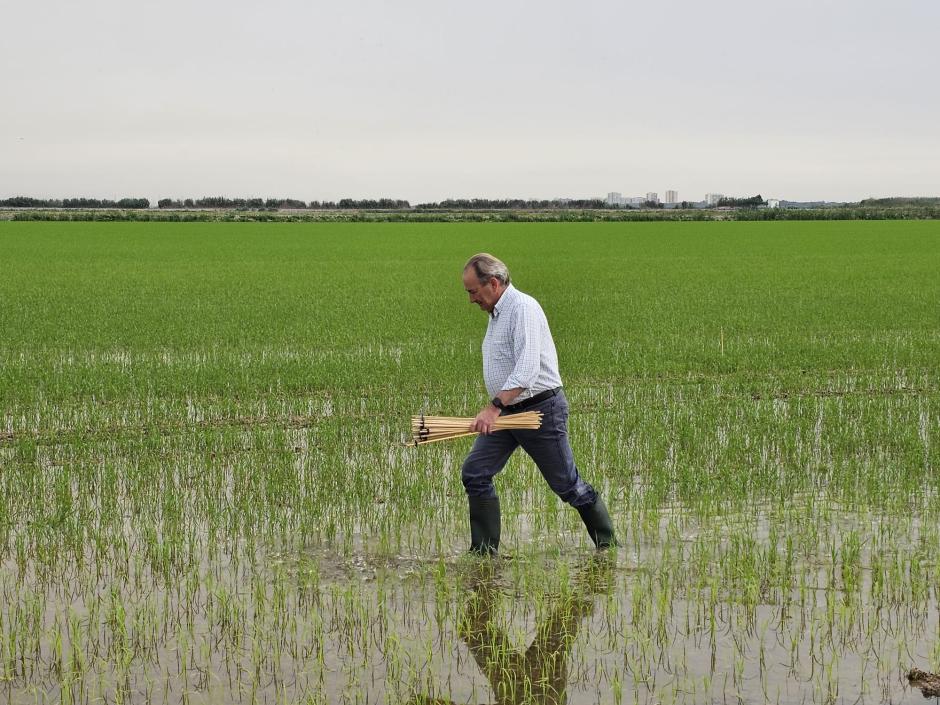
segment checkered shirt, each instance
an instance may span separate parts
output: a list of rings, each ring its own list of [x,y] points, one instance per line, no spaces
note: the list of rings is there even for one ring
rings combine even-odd
[[[510,284],[502,294],[489,318],[487,331],[482,344],[484,380],[490,397],[494,397],[502,390],[520,388],[524,390],[510,403],[517,403],[546,390],[562,386],[556,350],[545,314],[537,301]]]

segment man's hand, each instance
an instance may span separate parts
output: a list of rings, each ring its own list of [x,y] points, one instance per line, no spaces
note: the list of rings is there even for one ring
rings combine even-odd
[[[476,416],[471,427],[472,431],[478,432],[487,435],[492,432],[492,426],[495,421],[500,415],[500,410],[491,404],[487,404]]]

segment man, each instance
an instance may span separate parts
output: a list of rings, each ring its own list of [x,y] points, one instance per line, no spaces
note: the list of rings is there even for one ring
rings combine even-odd
[[[553,491],[578,511],[593,541],[599,549],[617,545],[611,520],[602,499],[579,475],[568,440],[567,426],[568,406],[562,387],[556,351],[546,317],[537,301],[513,287],[506,264],[489,254],[483,253],[472,256],[463,269],[463,283],[471,301],[489,314],[487,331],[482,345],[484,379],[491,401],[474,418],[473,430],[480,433],[462,467],[462,480],[468,496],[472,552],[495,555],[499,545],[501,525],[499,500],[492,479],[505,465],[513,451],[520,445],[532,458]],[[543,413],[541,428],[537,430],[506,430],[492,433],[493,423],[501,414],[533,411]]]

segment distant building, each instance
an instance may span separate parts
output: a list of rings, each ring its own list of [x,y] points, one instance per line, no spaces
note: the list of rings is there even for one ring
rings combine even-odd
[[[630,197],[625,199],[624,198],[624,203],[631,206],[636,207],[640,207],[645,203],[646,199],[643,197]]]
[[[677,196],[677,192],[674,190],[667,190],[665,193],[665,198],[664,202],[667,204],[676,204],[678,201]]]
[[[659,203],[659,197],[657,192],[647,192],[646,197],[646,201],[655,203]]]
[[[611,206],[618,206],[623,205],[623,197],[621,193],[617,192],[609,192],[607,195],[607,204]]]
[[[723,194],[717,193],[709,193],[705,195],[705,200],[706,206],[716,206],[720,200],[724,197]]]
[[[767,201],[767,208],[780,208],[780,199],[768,198]]]

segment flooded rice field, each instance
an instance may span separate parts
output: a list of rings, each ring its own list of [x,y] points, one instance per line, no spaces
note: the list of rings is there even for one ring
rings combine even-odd
[[[881,545],[875,516],[852,529],[830,514],[825,525],[803,515],[785,519],[815,523],[827,552],[812,552],[774,535],[773,521],[763,516],[707,535],[668,517],[658,527],[640,526],[619,551],[528,549],[490,561],[454,554],[428,559],[377,554],[357,544],[340,561],[332,550],[312,546],[236,557],[219,549],[182,571],[152,565],[153,556],[130,554],[102,569],[90,559],[57,576],[10,562],[3,566],[3,695],[6,702],[398,702],[433,703],[775,702],[919,702],[924,697],[906,683],[908,666],[936,663],[939,631],[934,570],[924,573],[918,546],[936,551],[936,535],[922,536],[912,525],[903,544]],[[188,559],[184,552],[162,560]],[[562,534],[576,547],[577,536]]]
[[[142,428],[119,440],[84,438],[76,428],[50,433],[46,442],[15,436],[0,445],[7,508],[0,582],[0,693],[8,703],[181,702],[333,703],[916,702],[924,697],[906,681],[910,668],[933,669],[940,658],[937,589],[940,530],[934,489],[897,480],[876,505],[857,488],[877,466],[862,462],[834,488],[828,463],[834,437],[801,446],[808,464],[819,454],[818,473],[780,493],[753,491],[754,475],[786,472],[768,448],[772,435],[753,442],[750,471],[729,477],[744,484],[734,489],[694,478],[703,458],[675,448],[675,470],[689,483],[684,495],[638,475],[629,486],[603,481],[622,546],[596,553],[576,514],[540,484],[535,466],[524,455],[513,459],[498,481],[505,508],[502,555],[494,561],[467,556],[466,503],[455,471],[469,443],[413,448],[401,447],[391,426],[376,440],[370,414],[347,414],[341,404],[301,423],[297,407],[317,404],[296,400],[241,414],[268,422],[225,424],[220,406],[195,411],[207,423],[194,430],[153,432]],[[590,463],[604,464],[597,417],[610,413],[597,408],[571,423]],[[814,407],[846,410],[854,405],[843,394]],[[638,442],[629,461],[638,469],[646,452]],[[346,440],[325,446],[331,428]],[[703,443],[716,452],[719,430]],[[888,403],[898,418],[906,404]],[[651,398],[641,408],[664,408]],[[606,390],[616,408],[620,393]],[[173,427],[166,418],[152,427]]]
[[[940,233],[934,223],[678,224],[595,226],[256,226],[0,223],[0,600],[0,702],[15,705],[126,703],[426,703],[916,703],[935,692],[929,674],[940,672],[940,318]],[[469,529],[460,469],[471,438],[415,448],[404,445],[413,413],[473,416],[485,400],[479,369],[484,318],[467,306],[458,271],[469,253],[496,250],[549,312],[571,409],[570,436],[580,471],[606,498],[621,546],[598,554],[575,511],[556,498],[527,457],[518,452],[496,479],[504,513],[500,557],[488,561],[467,555]],[[420,285],[402,286],[402,251],[421,264]]]

